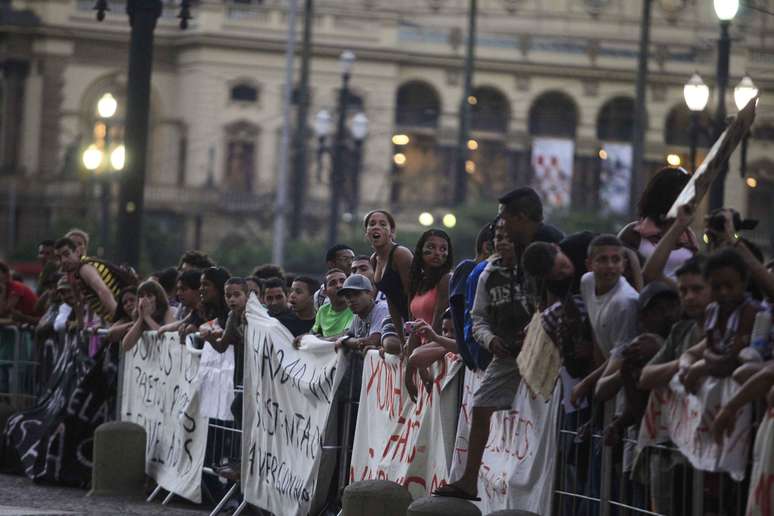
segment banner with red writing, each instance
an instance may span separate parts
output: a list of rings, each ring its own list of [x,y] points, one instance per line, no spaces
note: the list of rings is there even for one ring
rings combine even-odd
[[[753,451],[753,468],[747,507],[747,516],[774,516],[774,408],[769,408],[758,430]]]
[[[458,356],[450,354],[429,368],[434,380],[431,392],[427,392],[416,374],[415,378],[419,393],[417,403],[412,402],[404,383],[406,360],[390,355],[380,356],[377,351],[370,351],[364,359],[362,385],[350,472],[350,481],[381,479],[394,481],[407,487],[413,498],[425,496],[448,481],[449,464],[454,438],[456,410],[458,402],[458,373],[462,363]]]
[[[519,387],[510,410],[495,412],[491,419],[489,438],[486,445],[478,480],[478,496],[482,499],[477,504],[483,514],[505,509],[513,509],[529,511],[539,514],[551,514],[558,438],[558,410],[561,404],[561,384],[557,381],[551,399],[547,402],[538,397],[522,382]],[[485,373],[466,371],[462,405],[459,417],[457,435],[450,478],[457,479],[462,476],[467,457],[473,398]]]
[[[748,404],[738,413],[733,433],[725,438],[721,447],[712,439],[711,426],[718,411],[733,395],[740,386],[731,378],[719,378],[709,377],[705,379],[696,395],[688,394],[675,374],[668,386],[651,392],[645,415],[641,424],[637,448],[641,450],[644,446],[672,441],[696,469],[712,472],[728,472],[733,479],[740,481],[744,479],[746,462],[751,439],[752,423],[751,406]]]

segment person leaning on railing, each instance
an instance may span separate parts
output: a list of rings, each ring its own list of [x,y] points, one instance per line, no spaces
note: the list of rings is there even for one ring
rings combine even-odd
[[[174,319],[174,315],[169,307],[166,295],[163,288],[156,282],[152,280],[146,280],[137,288],[138,299],[134,317],[134,322],[122,340],[122,347],[126,352],[134,347],[142,336],[143,331],[157,331],[164,324],[171,323]]]

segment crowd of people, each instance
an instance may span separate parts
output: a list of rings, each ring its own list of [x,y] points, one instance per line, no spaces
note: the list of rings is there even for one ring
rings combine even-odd
[[[665,386],[676,376],[689,392],[696,392],[706,377],[733,377],[742,387],[716,417],[711,431],[719,442],[733,429],[737,411],[748,402],[766,398],[774,407],[774,362],[772,358],[771,304],[774,299],[774,274],[757,247],[739,233],[751,224],[730,208],[707,214],[701,239],[694,234],[696,205],[681,206],[675,219],[665,216],[690,177],[683,169],[669,167],[656,172],[638,202],[639,217],[615,235],[585,231],[568,235],[544,221],[543,203],[533,188],[520,187],[500,197],[492,222],[482,227],[475,242],[474,257],[455,265],[451,237],[440,228],[424,232],[414,247],[398,244],[395,218],[386,210],[373,210],[363,219],[363,231],[373,253],[359,256],[347,245],[332,246],[324,256],[327,271],[322,278],[288,274],[273,264],[257,266],[249,276],[236,277],[199,250],[186,252],[175,267],[152,273],[140,281],[135,272],[89,256],[89,235],[75,228],[58,240],[40,242],[39,257],[42,267],[36,293],[15,279],[7,264],[0,262],[0,318],[9,323],[34,325],[40,337],[52,332],[108,329],[100,344],[132,349],[144,331],[195,333],[221,354],[232,347],[235,355],[235,383],[241,383],[247,301],[251,294],[295,337],[296,347],[307,333],[335,342],[335,348],[352,354],[374,349],[407,358],[405,385],[412,398],[433,385],[428,368],[448,353],[459,354],[468,369],[483,372],[483,379],[474,399],[467,462],[462,477],[436,490],[435,495],[476,499],[479,474],[493,412],[510,409],[521,379],[516,361],[535,313],[562,357],[562,382],[566,428],[579,431],[597,426],[605,410],[613,414],[603,431],[605,444],[622,448],[620,471],[630,474],[634,462],[628,437],[636,436],[651,390]],[[651,501],[651,509],[669,511]]]

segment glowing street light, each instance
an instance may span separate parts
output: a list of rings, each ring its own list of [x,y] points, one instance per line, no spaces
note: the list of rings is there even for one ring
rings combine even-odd
[[[405,154],[403,153],[397,153],[393,156],[393,160],[396,165],[401,166],[405,165],[407,158]]]
[[[97,170],[100,166],[103,160],[103,152],[95,144],[91,144],[83,153],[82,157],[82,161],[86,169],[93,172]]]
[[[108,119],[114,116],[117,110],[118,103],[114,96],[110,93],[106,93],[97,101],[97,113],[101,118]]]
[[[111,167],[115,170],[123,170],[125,163],[126,154],[125,153],[125,145],[119,145],[112,151],[110,155],[110,159]]]
[[[748,74],[743,77],[743,78],[734,89],[734,99],[738,110],[741,111],[749,102],[749,101],[757,96],[759,91]]]
[[[423,212],[419,215],[418,219],[419,223],[423,226],[427,227],[432,225],[434,221],[434,218],[432,214],[428,212]]]
[[[408,135],[404,134],[395,134],[392,138],[392,143],[395,145],[405,145],[409,143],[410,142],[410,138]]]
[[[666,160],[669,165],[673,167],[679,167],[681,163],[681,159],[679,155],[677,154],[672,153],[667,155]]]
[[[477,150],[479,146],[477,141],[473,139],[469,139],[467,143],[467,146],[469,150],[473,151]]]
[[[709,98],[710,91],[708,87],[697,73],[694,73],[689,80],[684,86],[683,90],[685,103],[691,112],[701,112],[706,108]]]
[[[442,221],[443,225],[448,228],[452,228],[456,226],[457,221],[455,215],[451,213],[448,213],[443,216]]]

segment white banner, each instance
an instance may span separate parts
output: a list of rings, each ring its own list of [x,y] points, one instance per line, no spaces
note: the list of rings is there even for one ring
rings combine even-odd
[[[638,444],[638,450],[648,445],[662,443],[671,440],[696,469],[712,472],[726,472],[738,482],[744,479],[751,434],[751,408],[749,403],[738,413],[734,431],[731,436],[725,438],[721,447],[712,438],[711,430],[714,419],[718,411],[731,397],[740,386],[731,378],[719,378],[709,377],[705,379],[696,395],[688,394],[675,374],[668,387],[652,390],[640,429]]]
[[[299,350],[292,347],[293,335],[277,320],[271,317],[252,294],[247,306],[247,329],[245,333],[245,361],[244,378],[242,487],[247,502],[278,515],[289,516],[307,516],[316,486],[324,433],[333,398],[344,372],[342,353],[334,353],[334,343],[306,336]]]
[[[482,500],[476,503],[483,514],[505,509],[525,510],[540,514],[551,514],[558,438],[558,410],[561,404],[561,384],[556,382],[551,400],[546,402],[531,393],[525,383],[521,382],[510,410],[495,412],[491,419],[489,437],[484,453],[478,481],[478,495]],[[467,370],[459,419],[454,457],[450,477],[455,480],[461,477],[466,463],[474,394],[478,389],[485,372],[473,373]]]
[[[121,420],[138,423],[146,429],[146,473],[162,487],[168,491],[197,503],[201,502],[201,478],[207,438],[207,418],[199,415],[198,405],[199,357],[188,352],[181,343],[176,332],[166,333],[161,336],[154,332],[146,332],[134,347],[124,355],[124,371],[121,398]]]
[[[534,172],[533,186],[541,197],[545,206],[549,208],[562,208],[570,206],[574,153],[574,140],[538,137],[533,139],[532,146],[532,165]]]
[[[447,483],[454,436],[455,413],[458,402],[458,372],[462,366],[461,358],[451,353],[429,368],[434,380],[431,393],[427,392],[415,372],[415,379],[418,390],[417,404],[411,401],[404,383],[406,361],[391,354],[382,358],[377,351],[370,351],[365,358],[359,407],[350,472],[350,482],[373,479],[391,480],[407,487],[413,498],[427,496],[438,487]]]
[[[758,429],[753,452],[753,469],[747,505],[747,516],[774,516],[774,408],[769,408]]]
[[[632,168],[632,146],[628,143],[606,143],[601,146],[605,157],[602,161],[602,166],[600,176],[600,185],[599,198],[606,213],[621,214],[628,214],[630,209],[630,188]]]

